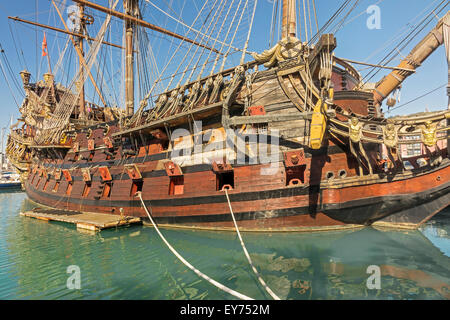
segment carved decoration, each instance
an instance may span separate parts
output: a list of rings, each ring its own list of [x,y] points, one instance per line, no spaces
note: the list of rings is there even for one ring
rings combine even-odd
[[[79,152],[79,142],[75,142],[73,145],[73,150],[75,153]]]
[[[64,169],[63,171],[62,169],[62,172],[67,182],[72,182],[72,178],[69,170]]]
[[[228,163],[225,158],[221,158],[223,159],[217,159],[212,162],[212,168],[215,173],[220,173],[229,172],[233,171],[232,165]]]
[[[90,169],[88,168],[82,168],[82,173],[83,181],[87,182],[91,182],[91,176]]]
[[[422,130],[421,131],[421,139],[424,144],[429,147],[432,147],[436,145],[437,141],[437,136],[436,129],[437,125],[435,124],[430,120],[426,121],[424,126],[420,126]]]
[[[90,151],[94,151],[95,149],[95,140],[93,139],[89,139],[88,142],[88,150]]]
[[[351,141],[355,143],[357,143],[361,141],[363,123],[360,122],[358,118],[354,117],[353,116],[350,120],[349,118],[349,136]]]
[[[103,140],[105,145],[108,149],[112,149],[114,147],[110,137],[104,137]]]
[[[284,39],[283,39],[270,49],[266,50],[260,54],[253,54],[253,58],[259,63],[264,63],[264,66],[268,68],[274,67],[278,63],[290,59],[298,57],[302,51],[303,46],[300,40],[294,37],[289,37]]]
[[[183,175],[181,168],[175,163],[171,161],[169,161],[164,163],[165,168],[168,176],[179,176]]]
[[[105,167],[99,167],[99,172],[103,181],[110,181],[112,180],[112,176],[111,175],[108,167],[104,166]]]
[[[383,142],[387,147],[392,148],[396,148],[398,143],[398,129],[394,124],[390,123],[389,123],[384,127],[383,128]]]
[[[213,88],[212,93],[210,98],[209,103],[212,103],[216,102],[219,96],[219,93],[223,85],[223,76],[224,75],[220,74],[214,79],[213,84]]]
[[[126,169],[128,174],[131,179],[136,180],[142,179],[142,177],[141,173],[138,168],[135,164],[130,164],[132,165],[125,165],[125,169]]]
[[[61,178],[62,174],[61,169],[56,169],[54,173],[55,180],[59,181]]]

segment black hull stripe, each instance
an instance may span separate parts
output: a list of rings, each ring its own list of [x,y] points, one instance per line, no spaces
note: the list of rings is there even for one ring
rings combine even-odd
[[[278,218],[294,216],[307,215],[309,214],[309,207],[294,207],[296,208],[279,209],[264,211],[259,211],[241,212],[235,213],[236,220],[241,221],[261,220],[264,219]],[[159,216],[154,216],[157,223],[166,224],[175,224],[198,223],[227,222],[231,222],[232,218],[230,214],[209,214],[207,215],[176,216],[163,217]]]
[[[320,189],[320,186],[305,187],[288,187],[281,189],[252,192],[245,192],[233,194],[229,194],[231,202],[251,201],[273,199],[304,195],[310,194],[317,195]],[[81,198],[72,198],[65,196],[61,196],[54,194],[46,193],[38,190],[33,186],[27,183],[27,187],[40,196],[46,198],[56,201],[70,202],[76,204],[82,204],[91,206],[124,207],[140,207],[141,205],[140,200],[97,200]],[[197,197],[181,198],[165,199],[145,200],[148,202],[154,207],[166,207],[187,206],[209,204],[225,203],[227,202],[225,194],[222,192],[217,192],[221,194]]]
[[[448,184],[439,190],[435,188],[427,191],[406,196],[404,195],[388,196],[357,200],[346,202],[344,207],[340,207],[333,205],[324,205],[323,213],[332,219],[347,224],[363,224],[367,225],[396,213],[407,208],[413,208],[418,205],[426,206],[441,197],[448,197],[450,190],[450,185]],[[299,207],[259,211],[235,212],[236,219],[240,221],[245,221],[278,218],[305,215],[310,215],[313,220],[316,213],[308,206],[299,206]],[[186,224],[203,223],[226,222],[232,221],[231,215],[227,213],[225,214],[214,214],[183,216],[155,216],[155,220],[159,223],[164,224]],[[415,223],[421,218],[416,216],[405,217],[403,222],[411,222]],[[144,201],[148,207],[155,206],[153,201]],[[428,214],[425,210],[424,217]],[[85,201],[84,205],[89,205]]]
[[[317,196],[321,191],[320,185],[310,186],[304,186],[295,187],[285,187],[280,189],[251,192],[230,193],[230,200],[234,202],[264,200],[304,195]],[[26,187],[31,188],[39,195],[57,201],[71,202],[77,204],[84,204],[92,206],[136,207],[140,206],[140,200],[123,200],[99,199],[99,200],[80,198],[74,198],[47,193],[38,190],[32,185],[27,182]],[[191,197],[176,197],[169,199],[156,199],[150,201],[154,207],[170,207],[222,203],[226,203],[225,193],[218,192],[214,195]],[[346,209],[346,206],[351,207],[351,203],[355,201],[359,202],[363,205],[369,205],[372,203],[378,203],[380,197],[371,197],[363,199],[353,200],[348,203],[327,204],[327,211]],[[427,174],[447,168],[448,163],[446,166],[440,167],[430,170]],[[448,183],[435,188],[439,190],[446,187]],[[397,195],[403,197],[406,195]]]
[[[297,215],[310,214],[313,216],[317,212],[322,212],[331,218],[342,223],[359,224],[369,224],[377,220],[382,219],[394,213],[419,205],[428,203],[446,195],[450,192],[450,181],[441,186],[418,193],[403,195],[393,195],[360,199],[337,204],[324,204],[322,208],[311,206],[301,206],[293,208],[278,209],[265,211],[236,212],[237,220],[246,220],[265,219]],[[210,222],[217,222],[230,221],[231,216],[228,214],[209,214],[207,215],[177,216],[156,217],[158,222],[170,224],[181,223]],[[115,201],[101,200],[71,199],[71,203],[97,206],[120,207],[141,207],[140,201]],[[192,205],[191,198],[186,199],[160,200],[145,201],[147,206],[158,207],[174,207],[174,200],[181,201],[176,205]],[[230,195],[231,201],[234,202],[239,201],[233,198],[239,196],[240,201],[249,201],[250,195],[257,200],[260,200],[260,192]],[[293,188],[289,190],[291,194],[282,193],[278,190],[269,194],[265,191],[265,195],[270,195],[274,198],[280,198],[283,196],[292,196],[294,192],[303,191],[309,191],[309,188]],[[67,201],[67,197],[62,198],[55,195],[50,195],[34,190],[31,191],[39,195],[56,200],[62,200]],[[217,202],[226,204],[226,198],[224,194],[213,198]],[[213,203],[210,197],[200,197],[207,202],[194,204],[204,204]]]

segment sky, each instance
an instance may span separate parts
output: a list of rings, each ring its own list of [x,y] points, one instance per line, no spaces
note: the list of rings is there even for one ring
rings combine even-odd
[[[417,21],[413,20],[428,7],[428,12],[442,0],[360,0],[358,6],[349,14],[342,27],[336,34],[338,46],[335,51],[336,56],[353,60],[377,64],[383,58],[387,51],[393,49],[398,41],[392,41],[393,37],[408,33]],[[63,28],[51,8],[51,0],[0,0],[0,43],[9,62],[8,67],[2,55],[3,68],[10,67],[16,78],[17,84],[21,83],[19,72],[26,67],[35,77],[39,70],[40,80],[46,68],[46,62],[41,56],[42,30],[10,21],[7,16],[14,16]],[[401,93],[399,106],[441,86],[437,91],[395,110],[385,116],[401,115],[425,111],[434,111],[446,109],[448,101],[445,86],[448,80],[448,71],[445,54],[445,48],[441,45],[404,84]],[[249,51],[260,52],[269,48],[270,43],[272,8],[275,0],[259,0],[249,45]],[[8,126],[11,115],[16,119],[19,115],[17,103],[21,104],[24,92],[16,88],[8,72],[11,90],[0,69],[0,94],[1,100],[0,127]],[[172,16],[181,11],[180,17],[188,24],[192,22],[202,2],[201,0],[153,0],[151,1],[162,8],[170,1],[173,9]],[[345,0],[316,0],[318,23],[321,27]],[[183,27],[160,14],[150,12],[151,7],[146,6],[148,14],[144,15],[145,19],[154,24],[160,24],[173,31],[182,32]],[[47,38],[50,56],[55,60],[65,41],[64,36],[56,36],[54,32],[47,32]],[[173,43],[158,35],[151,33],[158,41],[159,50],[155,53],[156,61],[167,61],[168,52],[173,49]],[[408,46],[400,51],[400,56],[406,56],[409,52],[438,21],[436,17]],[[380,28],[369,28],[367,23],[373,13],[365,11],[372,5],[377,5],[380,10]],[[111,52],[111,65],[116,71],[121,69],[120,53],[116,53],[114,58]],[[389,72],[382,70],[371,81],[378,81]],[[395,67],[401,61],[399,56],[388,64]],[[121,43],[120,36],[110,36],[111,42]],[[364,66],[354,66],[364,75],[367,70]],[[94,2],[105,5],[107,0],[94,0]],[[117,95],[120,88],[114,87],[112,95]],[[115,21],[116,25],[114,30],[120,31],[119,21]],[[449,7],[437,15],[442,18]],[[95,18],[101,21],[102,14],[96,13]],[[304,26],[305,20],[300,16],[300,25]],[[72,65],[66,65],[67,68],[76,68]],[[240,41],[245,41],[245,35]]]

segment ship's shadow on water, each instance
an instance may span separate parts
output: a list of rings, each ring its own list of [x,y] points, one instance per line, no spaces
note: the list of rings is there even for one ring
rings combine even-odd
[[[200,278],[181,263],[166,247],[153,228],[140,226],[109,230],[94,234],[83,233],[66,224],[44,222],[19,216],[24,195],[10,195],[4,200],[0,194],[0,205],[4,201],[15,204],[1,214],[3,223],[0,229],[0,299],[229,299],[233,298]],[[352,231],[313,233],[243,233],[243,237],[255,265],[270,288],[282,299],[450,299],[450,242],[448,234],[450,227],[450,209],[440,213],[420,230],[410,231],[379,230],[369,227]],[[163,229],[164,236],[189,262],[205,274],[231,288],[255,299],[270,299],[260,285],[247,262],[235,233]],[[72,275],[66,272],[70,265],[79,266],[81,275],[81,290],[71,290],[67,289],[67,279]],[[380,289],[369,289],[366,282],[372,274],[367,272],[369,266],[377,266],[381,272]]]

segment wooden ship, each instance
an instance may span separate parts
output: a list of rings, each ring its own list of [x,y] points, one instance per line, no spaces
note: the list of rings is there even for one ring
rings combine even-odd
[[[117,0],[109,7],[83,0],[75,0],[79,26],[76,30],[68,28],[56,3],[52,2],[64,25],[64,29],[51,28],[67,36],[76,51],[79,62],[78,72],[68,88],[56,82],[54,74],[47,72],[43,80],[31,83],[29,71],[20,72],[26,96],[20,109],[21,117],[9,134],[7,152],[10,161],[21,174],[23,186],[30,200],[43,207],[73,212],[98,213],[147,218],[140,196],[158,224],[165,226],[219,230],[234,229],[225,189],[241,231],[312,231],[342,229],[370,225],[404,228],[416,228],[450,204],[450,161],[447,147],[450,111],[428,112],[409,116],[385,118],[380,105],[386,100],[389,106],[395,102],[390,96],[449,36],[450,14],[444,10],[440,20],[397,67],[377,66],[392,72],[372,86],[365,84],[352,62],[333,55],[338,42],[332,33],[319,33],[309,41],[300,41],[297,33],[296,0],[281,0],[282,20],[280,41],[262,53],[249,52],[248,43],[257,1],[233,1],[226,7],[210,7],[210,18],[219,38],[188,25],[191,36],[181,35],[145,21],[136,0],[123,0],[123,11],[116,10]],[[172,77],[166,88],[156,92],[158,78],[135,107],[137,80],[136,54],[142,54],[135,37],[142,28],[176,39],[193,50],[179,61],[178,78]],[[94,82],[91,69],[99,47],[115,45],[106,41],[104,29],[113,17],[124,22],[124,46],[118,46],[124,55],[125,106],[113,106],[103,99],[101,107],[86,100],[85,87],[90,81],[100,98],[102,85]],[[240,49],[233,45],[234,21],[239,22],[244,11],[251,16],[248,35]],[[92,17],[86,14],[86,8],[107,15],[97,37],[88,36],[86,31]],[[422,144],[425,153],[406,159],[401,158],[401,145]],[[213,63],[208,65],[194,62],[184,69],[194,50],[204,53]],[[226,68],[224,62],[232,51],[241,55],[239,64]],[[10,16],[14,20],[47,28],[51,27]],[[234,4],[241,6],[239,10],[230,10]],[[231,20],[221,21],[221,14]]]

